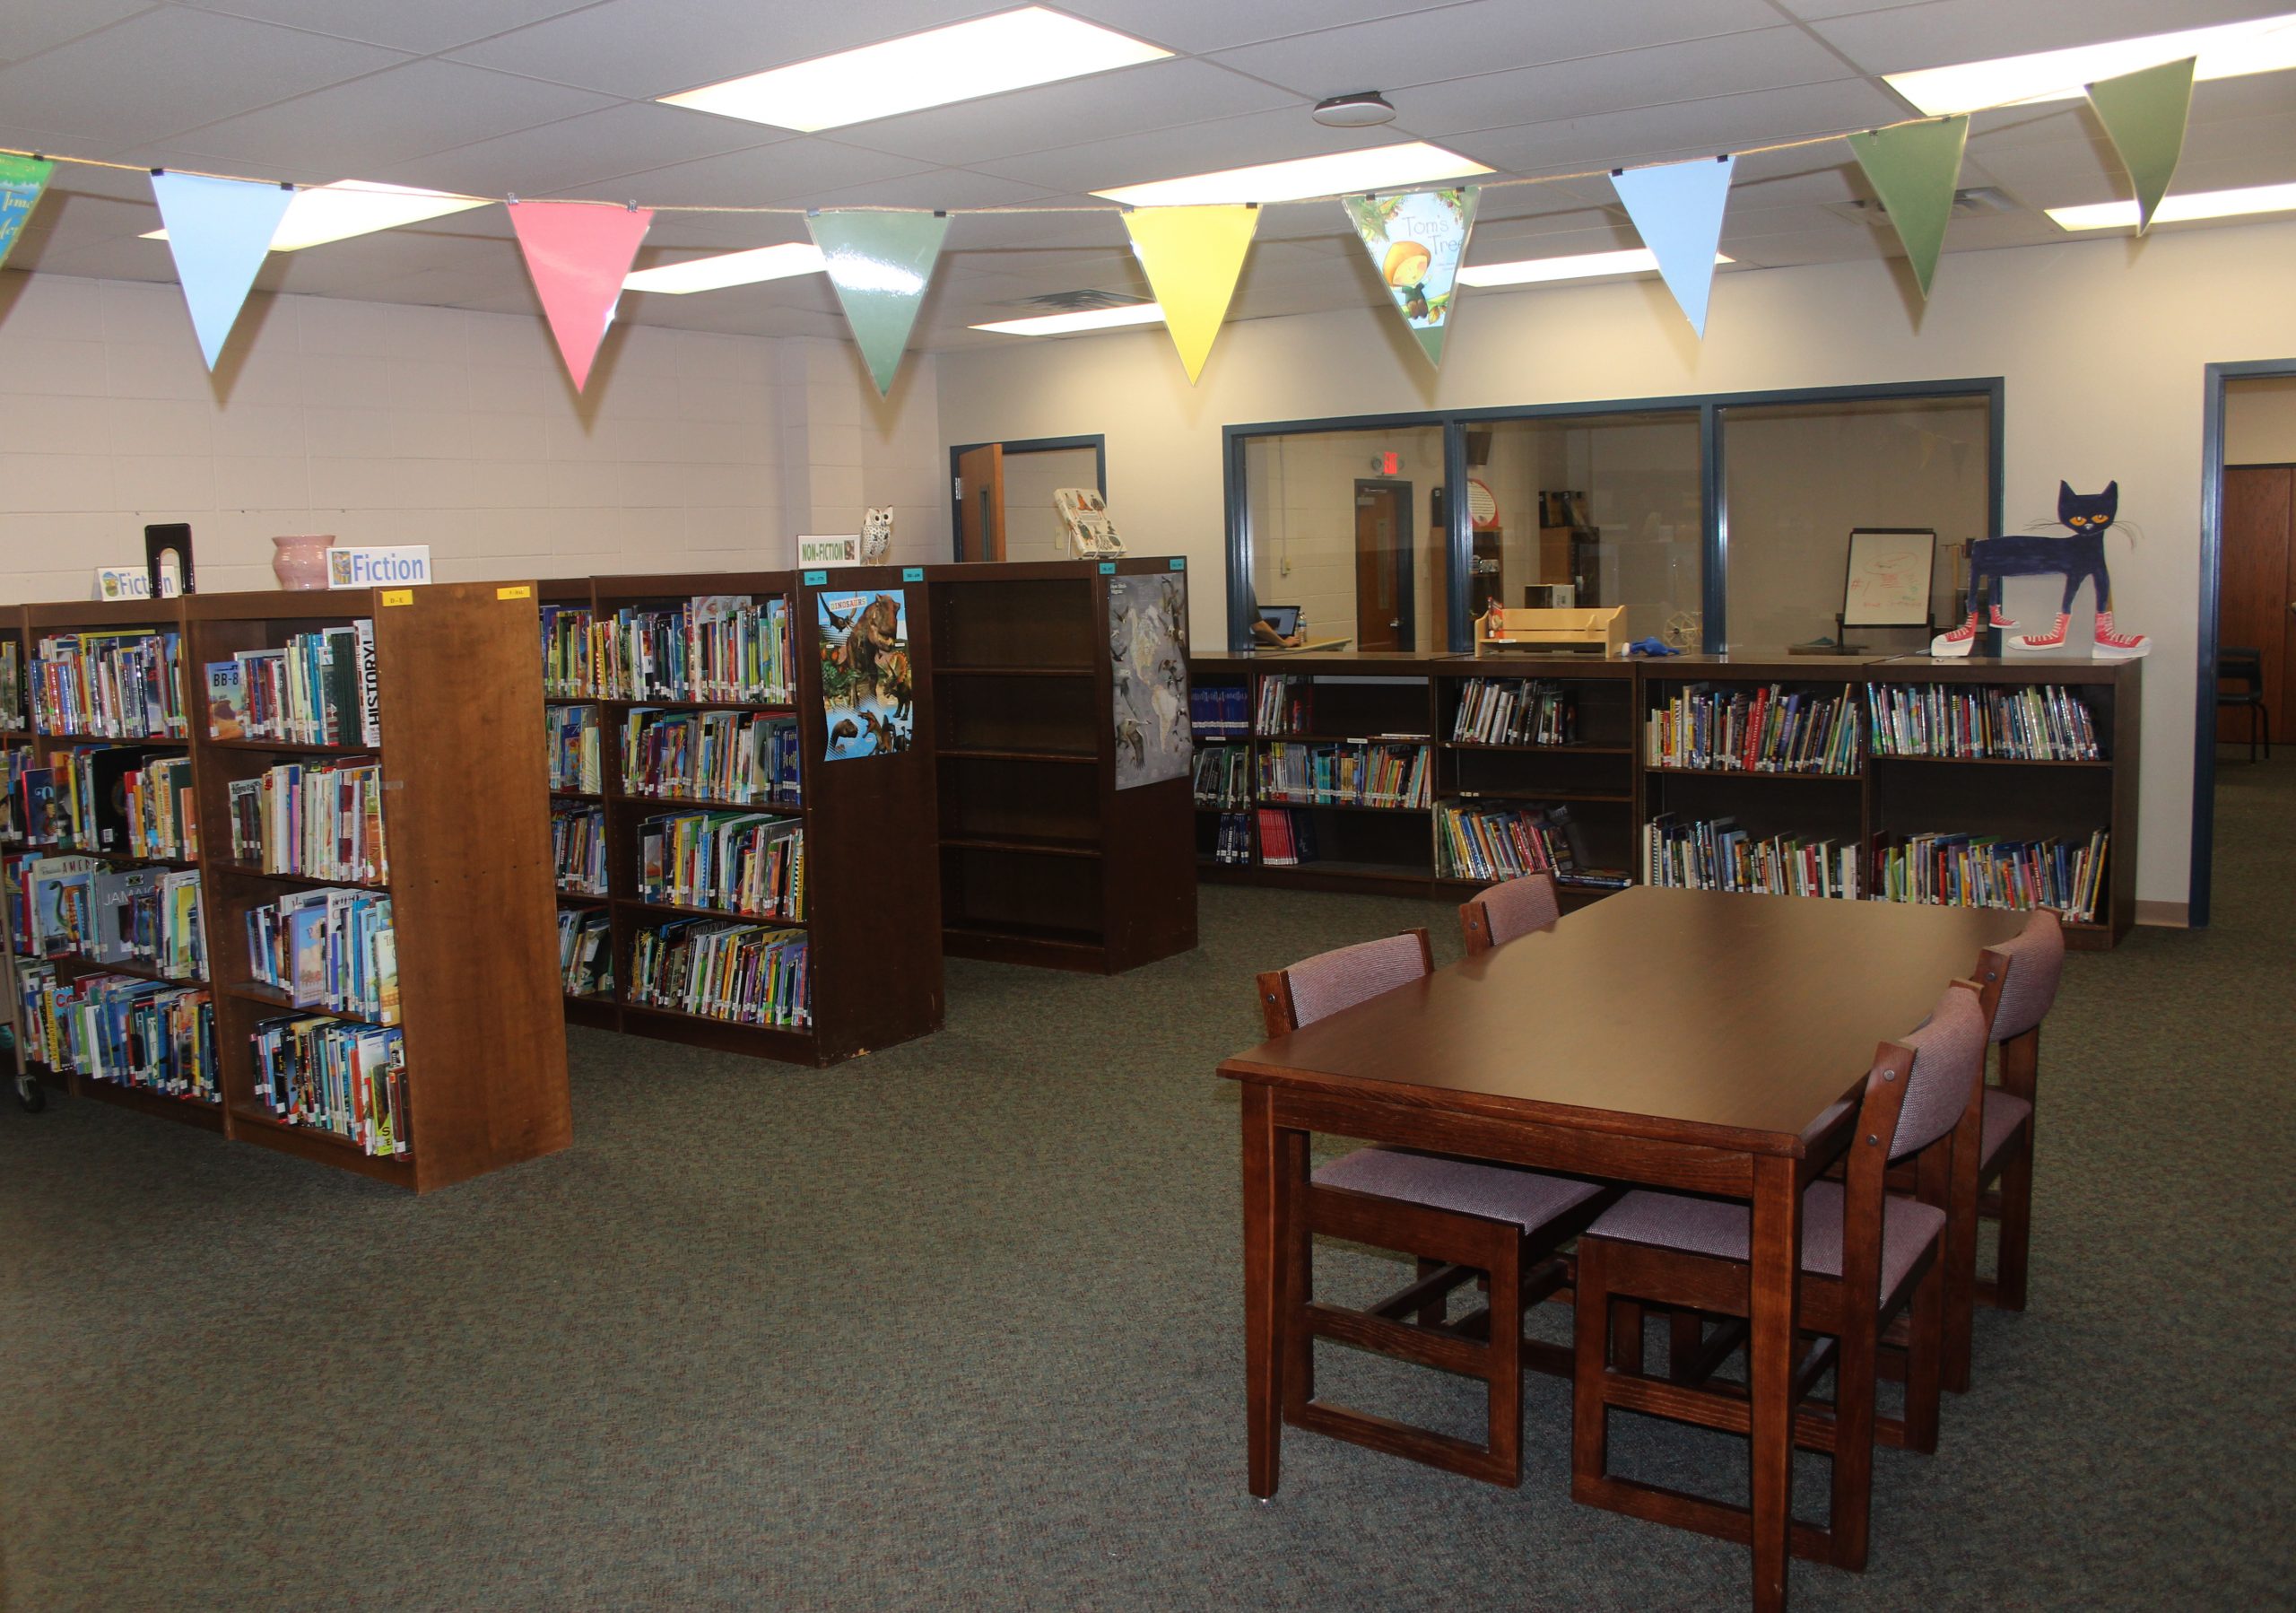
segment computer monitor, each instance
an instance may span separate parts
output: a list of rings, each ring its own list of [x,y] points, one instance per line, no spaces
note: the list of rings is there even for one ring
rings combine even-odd
[[[1289,637],[1298,632],[1301,607],[1295,606],[1263,606],[1257,607],[1258,618],[1280,637]]]

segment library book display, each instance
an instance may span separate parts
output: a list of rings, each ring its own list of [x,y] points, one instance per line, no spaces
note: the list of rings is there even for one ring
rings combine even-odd
[[[7,774],[4,838],[10,1006],[20,1058],[52,1086],[419,1190],[439,1187],[569,1147],[572,1129],[556,970],[549,949],[552,859],[543,757],[526,741],[540,696],[532,583],[482,583],[393,589],[204,595],[145,602],[39,604],[8,609],[0,633],[0,752]]]
[[[2016,909],[2046,904],[2066,911],[2070,946],[2111,947],[2135,920],[2141,662],[2055,659],[1976,660],[1721,655],[1622,660],[1567,654],[1486,658],[1364,652],[1325,655],[1197,654],[1192,663],[1199,876],[1207,880],[1438,896],[1543,868],[1554,872],[1567,909],[1632,884]]]

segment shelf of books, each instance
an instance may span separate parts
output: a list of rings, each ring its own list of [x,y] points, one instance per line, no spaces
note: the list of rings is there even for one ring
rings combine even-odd
[[[239,1139],[422,1190],[566,1147],[571,1114],[550,956],[542,939],[551,855],[539,756],[498,739],[524,727],[541,695],[532,658],[532,585],[459,584],[394,590],[195,596],[155,603],[29,606],[21,612],[33,733],[9,752],[10,818],[24,837],[6,861],[8,929],[21,957],[14,997],[27,1055],[83,1094],[204,1126]]]
[[[1453,657],[1215,655],[1193,659],[1196,850],[1205,878],[1431,894],[1542,869],[1552,870],[1567,902],[1593,900],[1631,881],[1754,893],[2065,909],[2074,945],[2110,946],[2134,920],[2137,664],[2052,660],[1954,662],[1852,658],[1692,657],[1630,663],[1561,655],[1509,661],[1504,677]]]
[[[909,742],[931,709],[929,636],[914,632],[899,567],[860,570],[613,577],[544,585],[539,610],[561,995],[570,1021],[742,1053],[821,1066],[931,1032],[944,1019],[933,845],[932,760]]]
[[[943,946],[956,956],[1112,973],[1193,948],[1196,940],[1196,863],[1191,846],[1186,571],[1177,560],[1131,558],[1112,562],[1051,562],[928,567],[937,710],[930,728],[937,772]]]

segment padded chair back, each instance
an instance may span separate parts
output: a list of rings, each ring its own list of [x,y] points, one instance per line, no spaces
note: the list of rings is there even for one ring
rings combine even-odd
[[[1501,945],[1554,922],[1560,916],[1559,898],[1552,875],[1542,872],[1517,877],[1489,888],[1461,907],[1462,924],[1470,951]]]
[[[1428,932],[1422,928],[1317,955],[1280,972],[1259,976],[1263,1009],[1271,1036],[1307,1024],[1432,972]]]
[[[1977,1083],[1982,1079],[1988,1044],[1988,994],[1958,982],[1949,986],[1932,1015],[1918,1029],[1899,1039],[1898,1044],[1914,1054],[1888,1156],[1892,1162],[1924,1149],[1951,1131],[1970,1106]]]
[[[2260,698],[2264,690],[2263,659],[2260,649],[2221,647],[2218,653],[2218,697],[2220,703],[2245,703],[2250,699]],[[2236,681],[2240,686],[2239,692],[2228,702],[2222,684]]]
[[[1995,949],[2010,962],[1990,1035],[1996,1043],[2014,1039],[2039,1025],[2053,1006],[2060,982],[2066,948],[2061,918],[2053,910],[2037,910],[2021,933]]]

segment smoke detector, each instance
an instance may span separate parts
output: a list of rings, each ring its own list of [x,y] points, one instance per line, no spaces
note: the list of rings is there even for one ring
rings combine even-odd
[[[1075,313],[1144,305],[1152,299],[1128,293],[1091,288],[1044,293],[994,303],[994,307],[1031,309],[1046,313]]]
[[[1987,186],[1956,189],[1948,215],[1952,218],[1999,215],[2017,211],[2017,204],[1997,187]],[[1824,204],[1828,211],[1854,221],[1877,226],[1887,219],[1887,209],[1878,199],[1857,198],[1846,202]]]
[[[1374,126],[1390,122],[1396,118],[1396,109],[1377,91],[1362,91],[1336,95],[1319,101],[1312,110],[1313,120],[1328,126],[1350,128]]]

